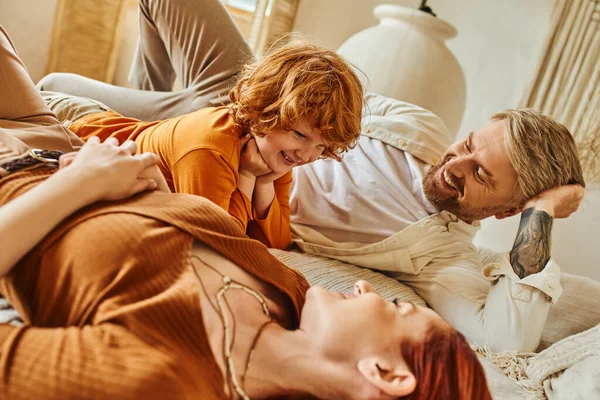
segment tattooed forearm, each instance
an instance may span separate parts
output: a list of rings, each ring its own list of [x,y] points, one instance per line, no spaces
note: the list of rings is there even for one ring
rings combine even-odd
[[[527,208],[522,214],[516,239],[510,254],[510,260],[514,271],[521,279],[527,276],[541,271],[550,259],[551,237],[551,231],[553,220],[551,216],[546,212],[537,210],[534,208]]]

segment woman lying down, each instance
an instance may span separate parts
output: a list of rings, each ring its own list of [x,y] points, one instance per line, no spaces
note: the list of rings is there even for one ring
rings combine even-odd
[[[1,291],[26,320],[25,326],[0,325],[0,399],[242,399],[257,398],[382,399],[408,398],[431,399],[490,399],[483,371],[464,338],[430,310],[407,303],[396,304],[385,301],[365,282],[357,282],[353,293],[341,295],[310,287],[301,274],[277,261],[260,242],[247,238],[227,213],[201,196],[161,193],[162,182],[156,168],[157,157],[150,153],[136,154],[134,143],[101,142],[93,138],[76,153],[35,150],[42,143],[53,148],[42,149],[69,151],[82,144],[59,124],[37,93],[4,32],[0,30],[0,146],[0,175]]]

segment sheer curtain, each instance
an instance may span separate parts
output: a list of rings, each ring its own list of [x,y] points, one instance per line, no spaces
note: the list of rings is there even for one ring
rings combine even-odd
[[[257,55],[261,54],[280,36],[292,30],[298,7],[300,0],[222,0],[228,7],[234,19],[242,31],[251,47]],[[246,22],[248,18],[239,9],[245,9],[250,16],[250,23]]]
[[[595,159],[600,156],[598,151],[600,147],[600,0],[555,0],[550,29],[532,83],[526,92],[521,106],[536,108],[552,116],[564,124],[571,130],[579,148],[586,175],[589,181],[600,182],[600,163]]]
[[[136,4],[136,0],[58,0],[54,20],[48,61],[46,67],[46,73],[55,72],[71,72],[80,74],[94,79],[111,82],[114,76],[119,48],[119,28],[125,6],[129,4]]]

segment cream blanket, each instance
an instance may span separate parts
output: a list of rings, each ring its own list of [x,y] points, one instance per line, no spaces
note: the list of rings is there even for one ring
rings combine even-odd
[[[561,399],[600,399],[600,324],[592,328],[580,333],[568,337],[556,343],[540,353],[534,354],[517,354],[509,352],[499,353],[488,352],[485,348],[475,346],[474,349],[491,361],[526,391],[528,399],[547,399],[552,400]]]
[[[600,324],[593,328],[562,340],[547,349],[528,359],[526,371],[529,380],[537,386],[542,385],[544,392],[549,399],[600,399]]]

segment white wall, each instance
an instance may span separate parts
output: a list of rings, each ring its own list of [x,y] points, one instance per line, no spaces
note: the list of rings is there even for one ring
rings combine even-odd
[[[25,64],[34,82],[43,77],[50,43],[50,37],[57,0],[0,0],[0,23],[9,34],[21,58]]]
[[[57,4],[57,0],[0,0],[0,23],[9,34],[18,51],[19,56],[24,62],[33,81],[36,82],[44,76],[48,56],[55,11]],[[125,8],[125,20],[122,26],[122,36],[120,56],[116,68],[114,83],[123,86],[128,85],[127,78],[129,68],[137,40],[138,31],[137,24],[137,6]]]
[[[332,50],[336,49],[351,35],[370,26],[375,25],[378,21],[373,14],[374,7],[380,4],[395,4],[404,6],[413,7],[420,2],[414,0],[394,1],[370,0],[300,0],[299,8],[295,22],[294,29],[307,35],[321,45]]]

